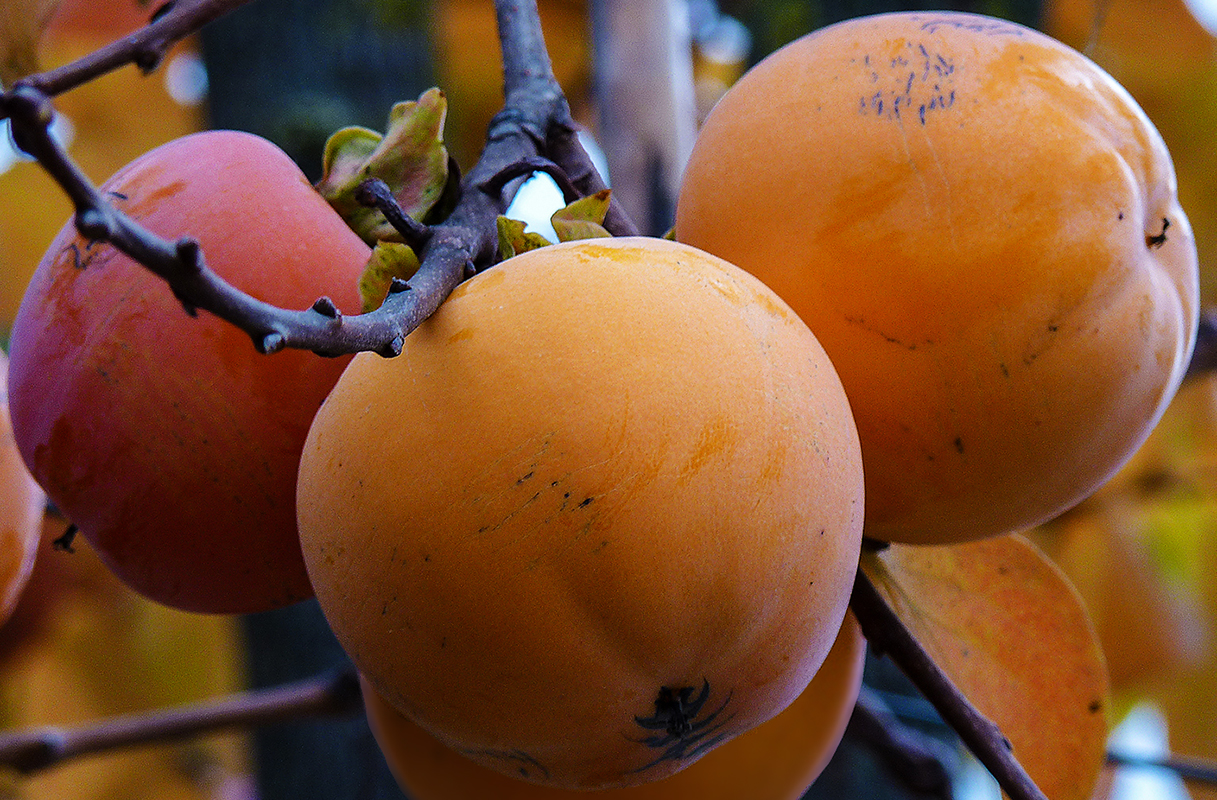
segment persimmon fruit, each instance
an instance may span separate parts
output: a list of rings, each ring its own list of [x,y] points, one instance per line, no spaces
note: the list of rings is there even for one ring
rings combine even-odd
[[[800,314],[824,346],[841,376],[857,421],[865,461],[867,535],[882,540],[919,543],[957,542],[1028,528],[1072,506],[1110,477],[1148,435],[1181,381],[1195,338],[1198,311],[1197,256],[1189,223],[1178,203],[1172,160],[1156,129],[1128,93],[1089,59],[1041,33],[1004,21],[968,13],[889,13],[853,19],[819,30],[776,51],[750,70],[712,110],[696,142],[678,197],[675,238],[725,258],[760,278]]]
[[[859,556],[863,507],[861,457],[849,405],[831,364],[805,324],[763,284],[728,263],[686,245],[646,237],[563,243],[518,255],[463,282],[430,319],[408,336],[400,358],[357,354],[316,416],[302,456],[297,491],[301,542],[318,600],[337,638],[376,691],[441,742],[491,769],[563,788],[608,788],[664,778],[731,738],[773,717],[799,695],[827,655],[845,614]]]
[[[834,644],[822,666],[799,697],[774,718],[716,748],[689,767],[668,778],[644,784],[595,792],[582,792],[532,784],[480,766],[444,745],[395,709],[365,681],[363,697],[368,721],[391,771],[403,790],[414,800],[467,800],[472,797],[505,800],[665,800],[690,797],[699,800],[798,800],[821,773],[841,741],[860,689],[866,645],[854,616],[848,614]]]
[[[296,531],[294,495],[298,461],[312,416],[350,358],[323,359],[305,351],[260,355],[245,332],[205,312],[189,317],[166,283],[107,243],[86,241],[69,222],[52,243],[24,295],[12,332],[10,401],[17,445],[32,474],[108,565],[127,584],[153,600],[184,610],[214,613],[256,612],[312,597]],[[357,280],[370,252],[281,150],[262,138],[229,130],[183,136],[146,153],[101,185],[116,206],[153,233],[170,240],[188,234],[200,243],[209,267],[235,287],[279,307],[304,308],[324,294],[349,313],[360,309]]]
[[[26,468],[18,451],[13,437],[7,398],[8,357],[0,350],[0,624],[9,619],[29,580],[37,553],[45,507],[45,496]]]

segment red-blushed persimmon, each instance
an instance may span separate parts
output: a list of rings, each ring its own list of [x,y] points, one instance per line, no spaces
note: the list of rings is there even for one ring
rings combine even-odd
[[[29,579],[37,553],[45,507],[45,496],[24,465],[13,438],[7,399],[8,358],[0,350],[0,624],[8,619]]]
[[[26,291],[12,330],[10,400],[17,445],[35,478],[121,580],[151,599],[185,610],[216,613],[254,612],[288,604],[312,596],[296,535],[294,497],[298,458],[313,415],[349,360],[293,351],[261,356],[243,331],[205,312],[189,317],[166,283],[106,243],[84,240],[70,223],[53,242]],[[142,226],[169,240],[187,234],[199,241],[210,268],[238,288],[279,307],[304,308],[325,294],[347,313],[360,310],[357,282],[370,250],[317,193],[292,161],[271,143],[247,133],[213,131],[182,137],[146,153],[102,184],[107,197]]]
[[[675,238],[721,256],[759,277],[803,317],[834,361],[855,412],[865,460],[868,537],[919,544],[961,541],[1021,530],[1054,516],[1094,491],[1143,443],[1176,391],[1193,347],[1198,317],[1197,256],[1188,220],[1177,202],[1173,163],[1157,131],[1128,93],[1089,59],[1042,34],[1006,21],[976,15],[943,12],[886,14],[853,19],[812,33],[765,58],[732,88],[709,116],[697,140],[678,198]]]
[[[686,798],[701,800],[798,800],[825,767],[841,741],[860,689],[866,645],[853,614],[847,614],[842,629],[822,666],[798,698],[774,718],[712,750],[694,764],[668,778],[642,785],[588,792],[540,786],[487,769],[453,751],[406,718],[364,681],[364,702],[369,724],[392,772],[404,791],[415,800],[467,800],[472,797],[506,800],[670,800]]]
[[[518,255],[467,280],[406,342],[400,358],[356,355],[314,420],[301,460],[297,502],[301,542],[318,600],[340,642],[376,690],[440,741],[487,767],[562,788],[609,788],[660,779],[692,763],[715,746],[773,717],[797,697],[828,654],[845,613],[860,551],[862,496],[861,457],[849,406],[832,366],[806,325],[773,293],[742,270],[692,247],[659,239],[618,237],[558,244]]]

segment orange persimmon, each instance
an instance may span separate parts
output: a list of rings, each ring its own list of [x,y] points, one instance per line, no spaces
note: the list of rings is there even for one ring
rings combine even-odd
[[[812,33],[767,57],[736,84],[713,110],[699,135],[679,193],[675,238],[721,256],[759,277],[799,313],[829,353],[851,400],[865,456],[867,535],[882,540],[928,543],[962,541],[1023,529],[1058,514],[1101,486],[1145,439],[1177,389],[1193,347],[1198,317],[1197,256],[1188,220],[1178,203],[1172,160],[1155,128],[1127,92],[1085,56],[1034,30],[972,13],[890,13],[853,19]]]
[[[472,797],[505,800],[668,800],[676,797],[700,800],[798,800],[821,773],[841,741],[860,689],[866,642],[853,615],[848,613],[835,643],[819,671],[798,698],[773,719],[715,749],[689,767],[668,778],[641,785],[590,793],[535,785],[480,766],[447,747],[406,718],[363,681],[365,709],[372,731],[398,783],[414,800],[467,800]]]
[[[8,409],[7,390],[8,358],[0,350],[0,624],[8,619],[30,577],[40,540],[45,503],[45,496],[26,468],[14,442]]]
[[[440,741],[488,767],[564,788],[606,788],[661,779],[781,711],[800,694],[827,655],[844,617],[860,549],[862,498],[861,456],[849,407],[834,370],[810,331],[780,299],[746,272],[692,247],[659,239],[619,237],[558,244],[518,255],[468,280],[407,340],[400,358],[357,355],[314,419],[301,461],[297,505],[302,546],[319,602],[340,642],[375,689]]]
[[[184,610],[212,613],[254,613],[312,597],[296,534],[294,496],[298,458],[313,415],[350,358],[325,359],[301,350],[260,355],[244,331],[206,312],[191,317],[165,282],[106,242],[86,240],[70,221],[50,246],[25,292],[11,335],[10,401],[16,442],[29,469],[57,507],[73,521],[107,565],[128,585],[153,600]],[[281,308],[305,308],[325,294],[347,312],[359,310],[358,279],[371,251],[321,197],[283,151],[261,137],[233,131],[210,131],[177,138],[141,156],[101,185],[110,202],[148,230],[170,241],[186,235],[198,240],[209,266],[230,284]]]

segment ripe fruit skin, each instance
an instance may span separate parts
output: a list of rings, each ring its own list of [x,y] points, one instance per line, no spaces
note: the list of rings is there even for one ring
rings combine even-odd
[[[731,261],[759,277],[803,317],[834,361],[854,409],[865,457],[867,535],[882,540],[928,543],[963,541],[1029,527],[1066,509],[1101,485],[1143,441],[1173,395],[1191,353],[1198,313],[1196,252],[1187,218],[1179,206],[1170,156],[1153,126],[1124,90],[1084,56],[1034,31],[988,17],[943,12],[890,14],[854,19],[816,32],[771,55],[742,78],[712,112],[698,138],[678,199],[675,237]]]
[[[559,244],[517,256],[466,281],[408,341],[399,359],[357,355],[317,415],[302,457],[297,491],[301,541],[318,600],[340,642],[375,689],[438,739],[488,767],[565,788],[604,788],[659,779],[690,763],[711,747],[770,718],[799,695],[828,652],[845,612],[861,544],[862,466],[849,406],[830,364],[806,326],[773,294],[741,270],[687,246],[656,239],[624,238]]]
[[[6,621],[12,613],[30,577],[37,552],[45,506],[45,496],[25,467],[14,443],[7,399],[7,381],[8,359],[0,350],[0,623]]]
[[[305,351],[258,355],[245,332],[204,312],[191,319],[164,282],[107,244],[85,242],[69,222],[50,247],[24,296],[13,330],[10,399],[17,444],[34,477],[123,581],[153,600],[185,610],[216,613],[253,612],[284,605],[312,596],[294,528],[294,487],[298,458],[313,414],[349,359],[323,359]],[[370,251],[314,191],[290,159],[270,143],[249,134],[217,131],[185,136],[147,153],[109,179],[102,188],[121,210],[162,238],[196,237],[211,268],[236,287],[280,307],[303,308],[327,294],[345,311],[358,311],[357,278]]]
[[[860,689],[866,645],[853,614],[847,614],[842,628],[824,664],[800,696],[776,717],[715,749],[693,765],[662,781],[592,793],[541,786],[521,781],[476,764],[447,747],[406,718],[364,682],[364,702],[370,726],[398,783],[414,800],[466,800],[471,797],[504,800],[666,800],[691,797],[700,800],[798,800],[821,773],[841,741]]]

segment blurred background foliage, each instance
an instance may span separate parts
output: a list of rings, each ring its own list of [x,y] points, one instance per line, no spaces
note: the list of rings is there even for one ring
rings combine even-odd
[[[450,98],[447,141],[466,169],[477,158],[489,119],[501,106],[501,82],[491,0],[258,0],[176,48],[162,69],[146,79],[129,67],[58,98],[72,155],[97,182],[154,145],[207,126],[248,129],[278,142],[314,177],[327,133],[349,123],[382,129],[390,104],[438,84]],[[1139,455],[1092,499],[1031,535],[1069,574],[1086,601],[1108,657],[1117,701],[1116,721],[1150,719],[1150,750],[1217,759],[1217,382],[1203,377],[1187,385]],[[236,620],[185,615],[148,604],[116,583],[80,542],[73,556],[44,547],[31,589],[13,619],[0,630],[0,728],[72,723],[312,675],[344,660],[313,603]],[[693,24],[691,61],[700,114],[751,62],[808,31],[851,16],[886,10],[948,8],[992,14],[1037,27],[1086,52],[1124,84],[1158,125],[1176,161],[1181,199],[1196,230],[1205,302],[1217,301],[1217,168],[1217,41],[1180,0],[980,0],[973,2],[883,2],[876,0],[689,0]],[[107,800],[111,798],[398,798],[362,719],[312,721],[87,759],[30,779],[0,776],[0,798]],[[21,293],[41,254],[72,209],[41,169],[0,146],[0,334],[11,325]],[[597,81],[592,16],[587,0],[539,0],[555,69],[580,122],[596,133],[611,102]],[[142,25],[151,9],[136,0],[65,0],[33,53],[42,69],[66,62]],[[852,734],[808,798],[898,798],[931,796],[905,785],[866,739]],[[933,714],[886,662],[871,660],[866,681],[958,771],[957,797],[995,797],[985,779],[977,779]],[[1098,797],[1217,798],[1214,789],[1165,781],[1149,794],[1130,793],[1134,774],[1111,772]],[[46,0],[6,0],[0,31],[11,45],[25,17],[7,12],[47,5]],[[47,542],[61,531],[65,522],[49,516]]]

